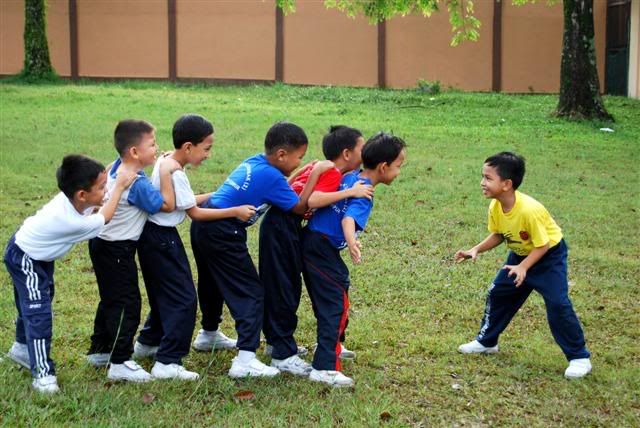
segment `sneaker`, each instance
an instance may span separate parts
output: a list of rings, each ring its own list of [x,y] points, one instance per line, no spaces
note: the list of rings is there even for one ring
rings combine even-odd
[[[146,371],[133,360],[129,360],[121,364],[117,364],[111,363],[107,376],[109,380],[120,380],[134,382],[146,382],[152,379],[150,374]]]
[[[196,380],[199,378],[199,374],[195,372],[188,371],[182,365],[174,363],[166,364],[156,361],[151,371],[151,377],[159,379],[168,379],[191,380]]]
[[[583,358],[581,359],[574,359],[569,361],[569,365],[565,371],[564,377],[568,379],[573,379],[582,378],[592,371],[592,366],[589,358]]]
[[[32,387],[37,391],[41,393],[50,394],[56,393],[60,390],[57,384],[57,379],[55,375],[51,375],[40,378],[35,378],[32,383]]]
[[[277,368],[268,366],[259,361],[257,358],[253,358],[249,363],[242,363],[238,357],[235,357],[232,362],[232,365],[228,373],[230,377],[235,378],[248,377],[272,377],[277,375],[281,372]]]
[[[336,387],[351,387],[355,385],[353,379],[346,376],[339,371],[325,370],[320,370],[312,369],[309,375],[309,379],[316,382],[321,382]]]
[[[215,331],[209,331],[200,329],[192,345],[195,350],[200,351],[209,352],[213,350],[228,349],[232,349],[236,347],[237,340],[231,339],[222,333],[219,329]]]
[[[312,366],[297,355],[293,355],[285,359],[280,360],[276,359],[272,359],[271,363],[271,367],[274,367],[283,372],[287,372],[299,376],[308,376],[312,369]]]
[[[6,355],[10,359],[21,366],[25,368],[30,369],[30,362],[28,353],[28,349],[27,345],[18,342],[14,342],[12,346]]]
[[[134,351],[132,357],[135,358],[151,358],[155,356],[160,346],[152,346],[141,343],[137,340],[134,344]]]
[[[486,347],[481,344],[476,340],[472,340],[474,341],[459,346],[458,350],[460,353],[467,354],[480,353],[487,354],[491,354],[498,353],[499,349],[498,345],[491,347]]]
[[[345,360],[350,360],[355,359],[356,355],[354,351],[348,350],[341,342],[341,351],[339,357],[340,359]]]
[[[108,365],[110,357],[110,353],[96,353],[92,354],[89,354],[86,356],[87,362],[91,365],[95,367],[104,367]]]
[[[303,356],[307,354],[308,353],[308,349],[306,347],[302,346],[298,346],[297,349],[297,355],[299,356]],[[264,354],[267,356],[271,356],[273,352],[273,346],[269,344],[266,344]]]

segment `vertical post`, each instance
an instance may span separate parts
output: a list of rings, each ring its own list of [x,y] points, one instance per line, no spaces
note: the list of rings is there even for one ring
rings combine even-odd
[[[502,76],[501,75],[502,53],[502,4],[504,0],[494,0],[493,15],[493,29],[492,52],[492,91],[497,92],[501,91]]]
[[[282,9],[276,6],[275,27],[275,82],[283,82],[284,64],[284,15]]]
[[[377,35],[378,71],[378,87],[382,88],[386,88],[386,21],[382,21],[377,24]]]
[[[168,0],[168,50],[169,80],[175,81],[177,77],[177,36],[176,7],[176,0]]]
[[[79,77],[78,58],[78,29],[77,0],[69,0],[68,5],[69,27],[70,58],[71,79],[76,81]]]

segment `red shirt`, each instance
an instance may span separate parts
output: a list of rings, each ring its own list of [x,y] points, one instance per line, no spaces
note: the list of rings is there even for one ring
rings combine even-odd
[[[315,191],[328,192],[334,192],[338,191],[342,179],[342,175],[338,169],[335,167],[323,173],[319,178],[313,190]],[[316,162],[314,161],[304,166],[299,174],[291,185],[291,188],[299,195],[308,181],[309,177]],[[311,210],[305,213],[304,218],[308,220],[313,213]]]

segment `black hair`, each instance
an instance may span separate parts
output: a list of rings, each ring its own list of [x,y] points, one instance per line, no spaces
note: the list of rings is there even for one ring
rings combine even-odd
[[[402,151],[406,147],[406,143],[399,137],[386,133],[380,132],[369,139],[362,148],[362,158],[364,169],[374,169],[381,163],[391,164],[399,156]]]
[[[71,200],[72,200],[76,192],[80,190],[90,191],[95,182],[100,174],[105,171],[105,167],[99,162],[93,159],[83,155],[72,154],[68,155],[63,158],[61,166],[57,169],[56,174],[58,188]]]
[[[288,122],[276,122],[268,131],[265,138],[265,152],[268,156],[279,149],[294,150],[302,146],[308,145],[308,139],[303,129],[296,125]]]
[[[518,189],[523,180],[525,172],[525,160],[523,157],[511,152],[501,152],[486,159],[484,163],[495,168],[497,173],[503,181],[509,179],[512,181],[513,189]]]
[[[213,125],[208,120],[201,116],[196,114],[185,114],[176,121],[173,127],[172,134],[174,147],[179,150],[185,142],[190,142],[194,145],[201,143],[205,138],[214,133]]]
[[[357,143],[358,138],[362,138],[362,133],[357,129],[342,125],[338,125],[334,126],[331,126],[328,133],[323,137],[322,146],[322,150],[324,155],[327,160],[334,160],[339,157],[343,150],[353,150]]]
[[[114,144],[116,149],[121,157],[131,146],[137,145],[140,141],[143,134],[154,132],[154,127],[149,123],[143,120],[126,119],[119,122],[116,127],[114,134]]]

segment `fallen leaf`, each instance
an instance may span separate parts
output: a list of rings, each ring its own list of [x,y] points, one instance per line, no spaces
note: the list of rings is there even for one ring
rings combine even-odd
[[[391,415],[389,412],[385,411],[380,414],[380,420],[381,420],[385,422],[390,420],[391,419]]]
[[[239,401],[246,400],[251,400],[255,399],[255,395],[252,391],[248,390],[243,390],[238,392],[233,395],[234,399]]]
[[[145,404],[149,404],[155,400],[155,395],[153,395],[153,394],[148,392],[143,395],[142,400]]]

